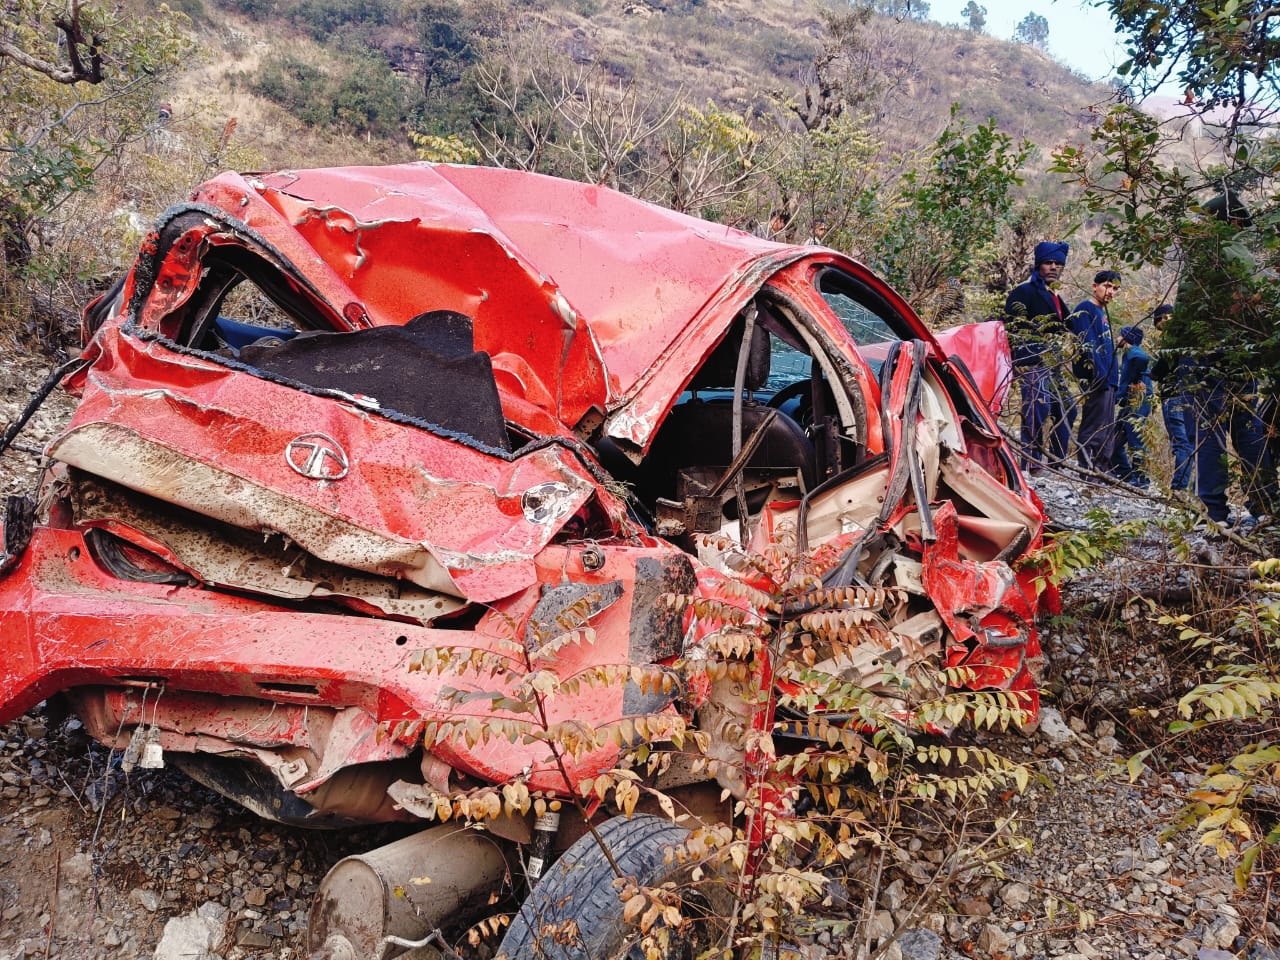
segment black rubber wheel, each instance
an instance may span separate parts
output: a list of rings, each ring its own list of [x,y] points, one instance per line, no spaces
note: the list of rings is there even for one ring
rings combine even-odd
[[[604,960],[625,955],[629,941],[637,932],[622,919],[623,904],[614,885],[616,874],[590,832],[578,840],[548,870],[513,919],[497,953],[509,960]],[[656,886],[678,875],[685,866],[667,860],[666,851],[687,839],[691,831],[659,817],[638,814],[632,818],[616,817],[596,828],[623,874],[643,886]],[[563,944],[543,929],[549,926],[561,927],[570,918],[577,923],[578,936]]]

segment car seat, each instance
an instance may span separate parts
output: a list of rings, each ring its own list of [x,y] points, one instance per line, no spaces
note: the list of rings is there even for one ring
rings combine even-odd
[[[719,480],[733,461],[733,386],[745,323],[740,318],[686,387],[694,395],[671,410],[658,432],[636,479],[637,492],[649,506],[659,498],[674,499],[680,497],[681,477]],[[762,474],[774,479],[798,476],[806,491],[816,483],[817,467],[814,447],[802,428],[792,418],[748,396],[742,403],[742,445],[764,424],[763,435],[744,468],[749,474]],[[743,386],[750,395],[763,388],[768,378],[770,363],[769,333],[759,324],[753,328]],[[749,499],[750,510],[757,510],[769,493],[765,490]],[[726,503],[726,516],[736,516],[736,503]],[[718,391],[719,395],[704,397],[699,392]]]

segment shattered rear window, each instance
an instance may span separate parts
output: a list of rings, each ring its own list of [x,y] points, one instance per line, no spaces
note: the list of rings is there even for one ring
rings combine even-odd
[[[475,350],[471,317],[445,310],[427,311],[400,325],[337,331],[299,281],[250,249],[230,245],[209,250],[203,258],[201,278],[195,290],[161,326],[182,346],[245,365],[259,375],[306,390],[334,391],[385,412],[394,412],[447,433],[469,437],[495,450],[510,452],[511,447],[489,355]]]

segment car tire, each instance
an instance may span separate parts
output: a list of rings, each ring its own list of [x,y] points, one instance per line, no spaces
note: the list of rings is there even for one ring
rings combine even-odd
[[[569,848],[549,869],[517,912],[499,948],[497,957],[509,960],[603,960],[624,956],[637,929],[623,920],[623,903],[613,882],[617,875],[593,834],[587,833]],[[596,829],[624,876],[635,880],[640,886],[656,886],[679,875],[687,866],[667,861],[666,852],[686,840],[691,831],[654,815],[637,815],[631,818],[615,817]],[[543,932],[547,926],[562,926],[568,919],[576,922],[578,935],[565,944]]]

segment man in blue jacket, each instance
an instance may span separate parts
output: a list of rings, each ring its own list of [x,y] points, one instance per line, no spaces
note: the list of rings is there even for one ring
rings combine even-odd
[[[1034,247],[1034,265],[1028,280],[1014,288],[1007,297],[1004,313],[1021,397],[1021,466],[1030,473],[1039,473],[1045,463],[1046,434],[1049,455],[1057,462],[1066,458],[1070,440],[1069,405],[1063,378],[1052,364],[1051,337],[1069,333],[1068,310],[1061,297],[1049,287],[1061,277],[1069,249],[1068,243],[1045,241]]]
[[[1077,447],[1078,462],[1083,467],[1102,472],[1110,472],[1116,443],[1116,395],[1118,379],[1114,337],[1109,323],[1108,306],[1119,290],[1121,276],[1114,269],[1097,272],[1093,280],[1091,297],[1078,304],[1070,319],[1073,331],[1079,339],[1079,351],[1073,363],[1073,372],[1080,384],[1082,405]]]
[[[1138,487],[1147,487],[1150,481],[1145,472],[1145,444],[1140,431],[1151,412],[1151,400],[1154,392],[1150,373],[1151,357],[1141,346],[1144,338],[1143,330],[1135,326],[1126,326],[1120,331],[1123,350],[1118,383],[1119,438],[1115,448],[1114,471],[1121,480]]]

